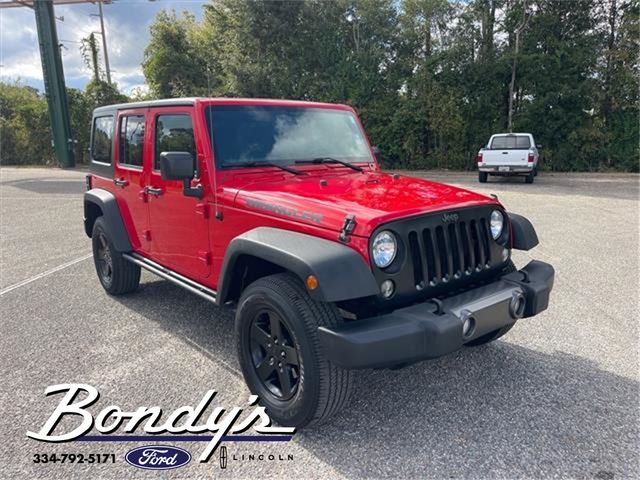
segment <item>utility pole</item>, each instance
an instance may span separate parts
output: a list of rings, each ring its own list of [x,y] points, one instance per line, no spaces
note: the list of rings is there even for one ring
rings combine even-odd
[[[108,53],[106,36],[104,24],[102,0],[98,0],[99,12],[100,23],[101,27],[101,31],[103,46],[105,63],[107,83],[111,84],[111,77]]]
[[[56,29],[53,2],[47,1],[33,1],[33,7],[35,14],[42,65],[45,90],[48,102],[48,107],[55,153],[58,160],[63,168],[73,168],[75,163],[68,105],[58,38]]]
[[[507,126],[509,133],[512,133],[513,127],[513,103],[515,91],[516,70],[517,66],[517,60],[519,49],[520,36],[525,28],[529,18],[527,8],[527,1],[523,0],[523,15],[521,23],[516,27],[515,34],[515,48],[511,74],[511,79],[509,87],[508,117],[508,124]]]

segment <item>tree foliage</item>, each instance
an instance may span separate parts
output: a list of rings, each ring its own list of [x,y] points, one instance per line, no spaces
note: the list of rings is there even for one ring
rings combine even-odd
[[[56,164],[53,147],[47,101],[46,97],[35,89],[17,82],[8,84],[0,82],[0,165],[30,165],[37,164],[52,165]],[[128,101],[128,97],[119,92],[116,84],[111,84],[101,79],[102,71],[99,62],[99,49],[94,34],[81,41],[80,53],[87,67],[93,74],[84,91],[72,88],[67,88],[67,95],[76,161],[80,163],[87,163],[92,113],[96,107]]]
[[[201,22],[189,13],[160,12],[152,25],[142,67],[151,92],[139,92],[133,96],[138,99],[196,96],[267,97],[348,103],[362,116],[373,144],[380,145],[386,167],[473,169],[475,154],[492,133],[506,131],[512,103],[513,131],[531,131],[542,146],[542,168],[554,170],[639,170],[640,78],[638,63],[640,47],[640,0],[269,0],[215,0],[205,5]],[[53,161],[45,98],[31,88],[15,84],[0,84],[0,151],[2,163],[44,163]],[[90,37],[84,40],[82,54],[93,77],[83,92],[69,89],[69,100],[78,158],[86,158],[91,111],[98,106],[127,100],[114,86],[102,80],[98,43]]]
[[[544,146],[542,153],[544,168],[558,170],[638,169],[638,66],[639,36],[637,0],[473,0],[466,2],[451,0],[331,0],[281,1],[217,0],[204,6],[204,19],[197,23],[192,16],[160,13],[151,29],[151,40],[145,51],[144,73],[155,97],[203,95],[287,98],[348,103],[355,107],[363,118],[373,143],[380,145],[386,165],[399,168],[472,168],[475,154],[492,133],[507,130],[511,77],[515,65],[513,85],[513,131],[531,131]],[[515,54],[516,35],[519,49]]]

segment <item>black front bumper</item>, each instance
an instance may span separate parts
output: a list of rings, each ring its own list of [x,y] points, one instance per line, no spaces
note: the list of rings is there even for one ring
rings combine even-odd
[[[534,316],[547,308],[554,280],[554,270],[551,265],[538,261],[532,261],[521,270],[503,276],[492,283],[437,302],[427,302],[400,309],[385,315],[346,323],[334,328],[319,327],[319,337],[326,355],[330,361],[345,368],[366,368],[389,367],[441,356],[461,348],[464,344],[505,326],[512,324],[518,319]],[[470,329],[463,333],[465,322]]]

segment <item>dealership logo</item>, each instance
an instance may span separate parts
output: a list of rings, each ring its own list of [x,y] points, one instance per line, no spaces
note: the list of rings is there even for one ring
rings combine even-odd
[[[130,465],[139,468],[151,470],[167,470],[181,467],[189,463],[191,459],[191,454],[187,451],[180,448],[169,446],[146,446],[136,448],[130,451],[126,454],[125,459]]]
[[[57,443],[73,441],[142,441],[146,442],[177,441],[204,441],[206,446],[199,456],[199,462],[207,462],[223,441],[229,442],[238,441],[264,442],[269,441],[289,441],[296,428],[272,425],[271,419],[263,406],[258,405],[258,396],[250,395],[248,401],[249,410],[245,412],[246,407],[210,407],[218,392],[209,389],[198,404],[182,406],[171,412],[165,412],[158,406],[127,409],[114,405],[105,406],[97,415],[87,410],[99,400],[101,394],[95,387],[85,384],[60,384],[47,387],[45,395],[63,394],[56,408],[38,431],[28,431],[26,436],[44,442]],[[152,451],[153,447],[142,447],[129,452],[131,464],[143,468],[147,465],[154,469],[182,466],[188,452],[172,447],[161,447],[168,452]],[[65,428],[61,432],[60,421],[65,417],[74,419],[74,422],[63,422]],[[257,435],[239,435],[252,429]],[[141,428],[145,435],[135,435]],[[102,435],[89,435],[92,430]]]
[[[459,219],[459,215],[456,213],[446,213],[442,215],[442,221],[447,224],[457,222]]]

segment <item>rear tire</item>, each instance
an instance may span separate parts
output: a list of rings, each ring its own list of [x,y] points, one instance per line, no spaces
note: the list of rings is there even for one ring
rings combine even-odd
[[[488,173],[486,172],[479,172],[479,182],[482,183],[486,183],[488,178]]]
[[[536,172],[532,171],[525,177],[525,183],[530,184],[532,184],[534,181],[535,173]]]
[[[111,295],[117,296],[135,291],[139,284],[141,271],[140,267],[124,259],[121,253],[114,248],[106,223],[102,217],[98,217],[94,224],[92,234],[92,243],[94,263],[98,277],[104,289]]]
[[[468,347],[473,347],[487,344],[492,342],[500,338],[510,331],[515,325],[516,321],[512,322],[514,323],[505,326],[499,329],[493,331],[483,336],[473,340],[464,345]],[[503,275],[517,271],[515,265],[512,260],[509,260],[503,271]]]
[[[235,327],[239,360],[246,383],[252,393],[258,396],[270,417],[281,425],[300,427],[324,422],[337,413],[348,401],[352,384],[352,372],[342,369],[328,361],[321,350],[317,332],[319,326],[333,327],[342,321],[333,305],[313,300],[298,278],[288,273],[262,277],[247,287],[241,296],[236,313]]]

